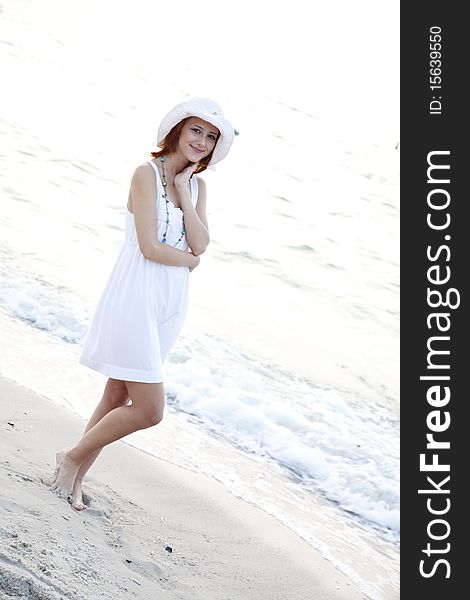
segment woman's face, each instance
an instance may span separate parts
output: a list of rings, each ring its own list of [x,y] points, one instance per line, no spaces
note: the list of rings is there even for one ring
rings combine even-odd
[[[197,117],[190,117],[184,124],[178,142],[178,148],[189,162],[195,163],[200,161],[211,153],[216,143],[219,134],[219,130],[211,124]]]

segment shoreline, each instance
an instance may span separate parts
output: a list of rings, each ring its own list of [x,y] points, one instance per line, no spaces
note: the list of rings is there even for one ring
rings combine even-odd
[[[94,466],[83,488],[90,498],[90,507],[79,514],[40,481],[52,472],[56,450],[68,445],[81,436],[85,423],[79,416],[5,377],[0,375],[1,453],[0,513],[6,526],[0,526],[0,590],[15,598],[28,591],[30,597],[87,599],[127,598],[152,599],[161,592],[170,599],[203,598],[241,600],[335,599],[354,600],[367,598],[356,585],[294,533],[264,512],[233,496],[216,480],[156,458],[121,441],[107,447]]]

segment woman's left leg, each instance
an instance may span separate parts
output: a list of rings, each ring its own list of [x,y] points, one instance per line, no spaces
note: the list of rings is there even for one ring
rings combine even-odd
[[[104,446],[125,436],[137,430],[153,426],[160,422],[163,416],[164,402],[164,392],[163,383],[142,383],[125,381],[131,400],[131,404],[122,405],[108,412],[93,426],[87,431],[76,446],[65,452],[57,477],[51,488],[64,495],[72,495],[75,480],[83,464],[92,460],[93,455],[97,454]]]

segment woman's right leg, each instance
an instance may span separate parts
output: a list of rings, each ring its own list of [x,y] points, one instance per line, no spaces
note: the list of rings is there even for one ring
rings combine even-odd
[[[85,428],[84,435],[108,413],[118,407],[127,405],[130,400],[129,394],[125,381],[109,378],[106,384],[101,401],[100,401]],[[75,479],[72,494],[72,506],[78,510],[86,508],[82,494],[82,482],[84,477],[100,453],[103,448],[100,448],[82,463]],[[64,451],[61,458],[65,455]]]
[[[124,381],[108,378],[102,397],[86,426],[84,434],[103,418],[110,411],[120,406],[128,404],[130,399],[128,391]],[[50,485],[54,484],[58,474],[62,461],[68,449],[64,449],[57,452],[56,457],[56,465],[54,475],[46,482]],[[94,458],[101,452],[97,451]]]

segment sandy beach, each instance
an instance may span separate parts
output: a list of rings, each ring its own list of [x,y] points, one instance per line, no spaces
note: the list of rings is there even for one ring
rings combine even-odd
[[[361,599],[365,598],[346,577],[296,535],[263,512],[232,496],[217,481],[156,459],[120,441],[106,448],[93,468],[84,488],[91,505],[85,511],[77,512],[40,481],[52,473],[56,449],[67,446],[81,435],[86,423],[70,411],[4,377],[0,377],[1,452],[0,489],[0,597],[45,600],[68,598],[76,600],[138,599],[284,600]]]

